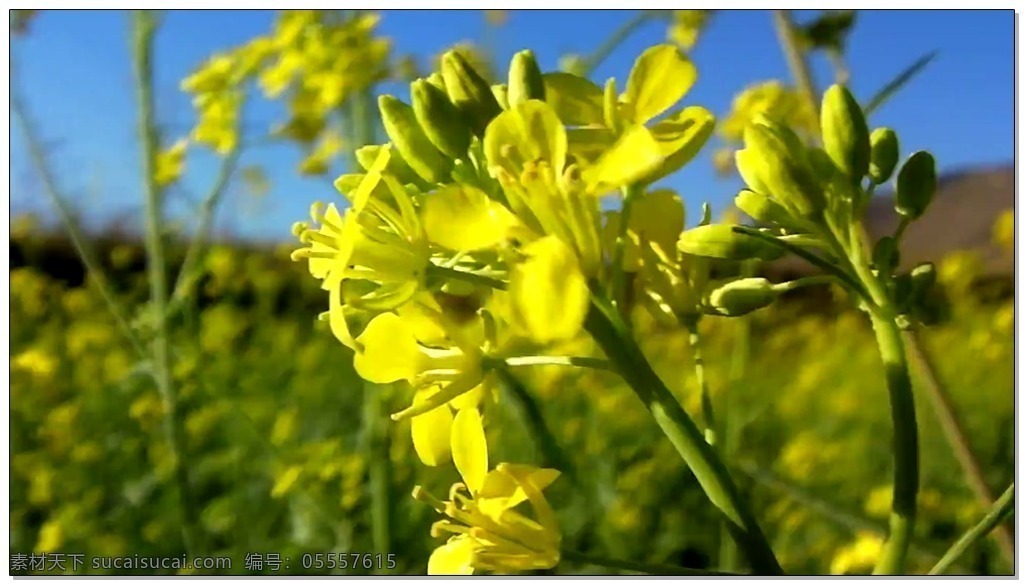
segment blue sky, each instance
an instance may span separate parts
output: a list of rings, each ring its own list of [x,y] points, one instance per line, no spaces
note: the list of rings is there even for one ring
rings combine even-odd
[[[1011,162],[1014,152],[1014,23],[1012,11],[934,11],[861,11],[847,50],[854,93],[866,99],[909,63],[928,51],[939,50],[938,59],[910,86],[873,116],[871,126],[892,126],[899,132],[904,153],[927,148],[937,156],[941,171]],[[128,49],[127,14],[113,11],[43,12],[32,25],[31,34],[14,45],[18,79],[52,152],[62,185],[71,193],[90,224],[138,222],[141,202],[133,89]],[[634,13],[630,11],[512,11],[505,25],[485,39],[484,19],[480,11],[408,11],[385,11],[378,30],[393,39],[396,54],[413,54],[422,62],[456,42],[470,40],[493,47],[499,63],[505,63],[517,49],[532,48],[546,70],[555,69],[561,54],[590,52]],[[721,115],[727,112],[733,95],[751,82],[789,76],[767,11],[722,11],[691,53],[701,75],[685,102],[702,105]],[[173,134],[184,134],[193,119],[188,97],[178,90],[178,82],[212,52],[230,48],[269,30],[275,14],[261,11],[176,11],[168,14],[157,40],[157,95],[160,117]],[[336,197],[327,180],[298,178],[294,168],[301,157],[296,147],[286,145],[247,150],[242,164],[262,165],[271,181],[271,192],[258,200],[237,188],[230,193],[218,219],[218,234],[265,241],[288,240],[291,222],[305,217],[311,201]],[[707,199],[719,210],[738,189],[737,181],[717,179],[710,164],[715,140],[700,156],[668,182],[694,205]],[[50,208],[27,161],[19,133],[12,128],[12,209],[47,213]],[[656,22],[640,28],[593,74],[600,81],[613,76],[623,84],[633,59],[646,47],[665,40],[665,24]],[[189,157],[189,170],[170,209],[186,223],[184,200],[201,196],[212,180],[215,160],[195,151]],[[279,104],[258,103],[247,111],[249,125],[256,127],[284,119]],[[832,78],[827,61],[814,62],[819,86]],[[797,12],[798,19],[812,14]]]

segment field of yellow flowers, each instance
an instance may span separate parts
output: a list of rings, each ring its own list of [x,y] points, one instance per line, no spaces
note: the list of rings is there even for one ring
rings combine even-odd
[[[441,574],[502,573],[800,574],[1009,573],[1015,569],[1009,515],[1014,482],[1014,305],[1007,278],[993,275],[977,250],[959,250],[911,267],[899,261],[904,232],[932,206],[941,179],[930,151],[901,152],[896,128],[873,127],[870,115],[929,63],[926,55],[869,100],[848,89],[842,47],[855,20],[852,11],[831,11],[799,26],[784,9],[772,14],[796,86],[773,80],[748,85],[721,118],[687,98],[698,72],[688,53],[710,21],[712,10],[640,11],[611,41],[645,22],[666,22],[666,38],[640,52],[620,82],[589,79],[614,42],[590,56],[568,55],[555,71],[543,71],[532,50],[515,52],[504,73],[470,45],[452,48],[421,72],[376,31],[379,16],[361,11],[283,11],[268,32],[206,59],[180,84],[194,105],[195,125],[176,142],[157,124],[154,61],[162,14],[136,10],[128,21],[142,165],[144,228],[140,237],[84,234],[54,177],[28,105],[16,92],[13,104],[31,160],[64,223],[65,235],[20,216],[11,224],[11,572],[45,574],[54,568],[30,562],[48,555],[135,559],[119,565],[88,563],[75,573],[162,574]],[[318,203],[292,229],[295,241],[275,247],[207,240],[213,215],[244,151],[244,104],[252,98],[283,102],[288,115],[268,136],[301,147],[300,174],[327,177],[341,196]],[[692,161],[715,132],[725,145],[713,158],[720,172],[743,178],[734,208],[715,214],[658,183]],[[202,148],[220,162],[192,239],[169,235],[164,197],[184,176],[188,151]],[[899,226],[876,241],[869,236],[865,211],[888,191]],[[836,82],[820,93],[809,78],[807,58],[824,52],[836,66]],[[772,262],[787,255],[809,261],[819,272],[771,282]],[[1015,218],[1011,208],[992,227],[993,247],[1012,257]],[[395,81],[410,82],[407,101],[379,90]],[[35,12],[13,14],[11,31],[23,35]],[[259,183],[261,170],[243,168],[241,180]],[[182,559],[156,568],[139,559]],[[347,175],[329,174],[349,154]]]
[[[174,376],[181,389],[186,464],[191,474],[201,537],[195,545],[207,555],[231,555],[236,573],[243,573],[246,553],[277,553],[292,558],[292,572],[324,573],[302,565],[303,554],[373,550],[367,429],[361,425],[365,385],[351,369],[351,353],[308,315],[320,296],[282,252],[212,249],[199,303],[181,315]],[[43,270],[38,234],[16,230],[10,245],[32,262],[12,270],[11,501],[11,551],[84,553],[88,556],[177,556],[183,551],[167,445],[160,430],[162,403],[92,287]],[[778,307],[751,323],[751,360],[737,380],[733,350],[741,327],[730,320],[708,322],[709,379],[724,393],[737,469],[755,499],[782,562],[796,572],[860,572],[870,569],[880,548],[889,495],[884,387],[865,322],[854,311],[806,310],[797,304]],[[500,400],[494,458],[529,461],[562,458],[569,484],[552,492],[566,536],[576,547],[641,561],[707,566],[719,558],[721,534],[691,475],[647,420],[643,406],[610,375],[569,373],[549,365],[522,380],[539,397],[557,452],[531,432],[514,400]],[[1013,299],[979,303],[966,285],[975,269],[970,254],[957,254],[939,265],[955,301],[949,321],[924,334],[992,486],[1013,478]],[[920,400],[923,457],[920,540],[911,562],[922,569],[981,514],[925,399]],[[390,428],[384,452],[393,464],[388,488],[395,572],[422,572],[431,549],[423,538],[434,518],[407,494],[420,482],[442,492],[454,477],[437,477],[416,465],[407,423]],[[685,337],[652,327],[643,337],[647,354],[689,411],[701,410]],[[143,290],[140,248],[121,244],[111,248],[105,261],[117,275],[117,288],[127,299]],[[997,573],[1009,569],[988,542],[963,561],[964,570]],[[792,371],[777,368],[780,357],[801,365]],[[576,570],[608,571],[579,564]]]

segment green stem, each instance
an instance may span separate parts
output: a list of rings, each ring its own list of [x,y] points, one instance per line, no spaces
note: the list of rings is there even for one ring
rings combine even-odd
[[[391,550],[391,523],[392,519],[390,445],[388,411],[386,403],[387,386],[365,383],[364,388],[364,437],[366,441],[366,451],[369,456],[369,475],[371,530],[371,537],[374,551],[378,553],[386,553]]]
[[[513,373],[504,368],[496,368],[495,371],[503,388],[506,389],[518,407],[537,444],[544,465],[563,471],[575,478],[570,460],[562,449],[543,416],[540,406],[531,393]]]
[[[864,297],[875,334],[888,388],[893,431],[892,449],[894,466],[893,501],[889,524],[889,535],[875,569],[875,574],[901,574],[905,569],[906,556],[913,536],[919,480],[919,454],[917,420],[908,363],[903,343],[901,330],[896,320],[897,316],[883,284],[872,272],[863,252],[868,241],[862,224],[857,222],[855,238],[844,251],[869,296]]]
[[[198,278],[199,274],[193,274],[196,265],[202,256],[210,232],[215,211],[225,192],[240,156],[240,150],[236,149],[222,160],[217,176],[207,196],[203,199],[196,231],[186,253],[172,291],[170,304],[172,308],[178,304],[190,293],[190,289]]]
[[[39,136],[15,85],[14,66],[12,61],[10,98],[13,117],[19,121],[32,163],[42,182],[43,188],[53,203],[88,276],[92,280],[121,333],[130,344],[140,360],[146,360],[149,356],[137,334],[131,327],[124,311],[118,302],[103,269],[72,211],[69,200],[60,189],[50,168]]]
[[[623,198],[615,244],[611,275],[612,291],[612,299],[616,308],[624,314],[626,299],[626,275],[624,269],[625,254],[628,242],[628,230],[631,217],[631,212],[634,201],[642,195],[642,187],[635,185],[629,185],[623,191]]]
[[[600,370],[610,371],[615,372],[614,367],[606,360],[600,358],[571,356],[524,356],[510,357],[503,360],[504,364],[510,367],[535,366],[555,365],[562,366],[572,366]]]
[[[871,310],[871,317],[887,381],[893,427],[894,486],[893,491],[893,506],[889,523],[889,535],[874,574],[902,574],[905,569],[905,561],[913,534],[916,511],[916,499],[919,486],[918,435],[915,409],[909,372],[899,327],[893,314],[887,308]]]
[[[779,292],[788,292],[800,288],[811,286],[827,284],[831,284],[835,282],[835,277],[831,275],[816,275],[801,278],[791,281],[774,285],[773,289]]]
[[[694,474],[710,500],[723,514],[730,532],[746,555],[753,570],[759,574],[781,574],[782,570],[767,540],[724,465],[702,435],[700,430],[657,375],[634,340],[621,316],[599,292],[595,290],[586,321],[586,328],[628,384],[652,414],[654,419]]]
[[[803,259],[837,278],[854,291],[864,296],[868,294],[863,285],[856,280],[849,274],[839,267],[818,256],[791,243],[747,226],[733,226],[733,232],[748,235],[772,244]]]
[[[497,289],[505,290],[508,284],[503,281],[487,276],[468,271],[460,270],[449,267],[432,264],[427,267],[428,273],[441,277],[453,279]]]
[[[696,319],[686,324],[688,338],[691,349],[695,376],[700,389],[701,407],[705,423],[705,438],[710,445],[715,446],[717,442],[717,429],[709,385],[706,378],[706,371],[702,348],[701,338],[698,329],[698,323]]]
[[[981,539],[1000,524],[1013,511],[1014,495],[1014,484],[1011,484],[995,503],[978,524],[970,529],[948,550],[934,567],[929,571],[928,575],[938,575],[944,572],[964,554],[968,548]]]
[[[666,564],[656,564],[635,562],[621,559],[616,559],[590,555],[564,549],[561,553],[561,559],[566,561],[603,567],[625,571],[653,575],[676,576],[728,576],[736,574],[696,569]]]
[[[631,34],[648,20],[654,17],[654,13],[648,10],[644,10],[625,22],[605,40],[606,41],[586,59],[586,64],[583,73],[584,78],[589,76],[595,69],[601,65],[608,56]]]
[[[164,431],[173,459],[172,467],[180,498],[184,544],[188,552],[194,551],[197,515],[192,496],[181,433],[181,415],[171,373],[169,341],[166,313],[168,294],[162,227],[163,213],[162,195],[155,179],[155,167],[158,145],[153,92],[153,39],[157,25],[154,14],[146,11],[136,11],[134,15],[133,38],[133,56],[139,114],[139,128],[142,157],[143,189],[145,194],[147,267],[154,321],[154,336],[152,342],[153,369],[157,386],[162,398],[164,410]]]
[[[818,120],[818,105],[819,99],[810,66],[805,54],[801,48],[797,37],[796,26],[793,21],[789,10],[775,10],[773,12],[778,40],[786,58],[789,69],[794,78],[798,89],[807,102],[814,119]]]

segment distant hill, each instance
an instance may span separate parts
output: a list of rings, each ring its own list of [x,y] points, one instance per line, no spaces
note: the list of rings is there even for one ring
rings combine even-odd
[[[992,239],[993,224],[1002,212],[1015,207],[1015,170],[1012,164],[964,170],[941,176],[934,200],[924,216],[909,227],[903,236],[901,266],[911,266],[924,261],[936,261],[954,250],[975,250],[982,256],[987,277],[1013,276],[1014,272],[1014,259],[1012,255],[994,245]],[[899,221],[890,193],[876,195],[869,204],[865,219],[867,230],[874,238],[893,233]],[[798,258],[788,256],[766,267],[767,273],[789,278],[812,272],[814,268]]]

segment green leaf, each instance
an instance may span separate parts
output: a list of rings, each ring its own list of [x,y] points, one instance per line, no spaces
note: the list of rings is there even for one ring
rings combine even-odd
[[[632,113],[631,119],[636,123],[642,124],[673,106],[687,93],[697,79],[697,68],[673,45],[663,44],[648,48],[635,62],[627,82],[624,100],[631,105]]]
[[[908,67],[899,73],[894,79],[884,86],[868,101],[864,111],[865,116],[869,115],[884,104],[890,97],[905,86],[911,80],[923,71],[926,66],[937,56],[938,51],[933,51],[928,53],[914,62]]]
[[[560,119],[567,125],[599,125],[603,123],[603,93],[600,87],[586,79],[569,73],[559,72],[543,74],[544,79],[546,102],[552,106]]]

